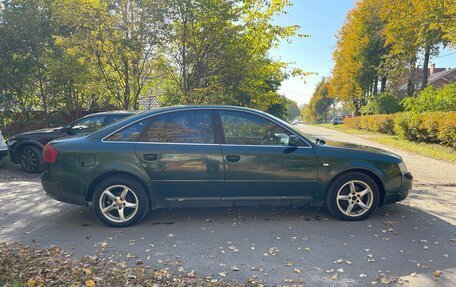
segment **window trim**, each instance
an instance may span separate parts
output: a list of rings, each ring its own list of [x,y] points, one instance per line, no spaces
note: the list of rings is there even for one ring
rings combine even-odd
[[[306,145],[294,147],[295,148],[312,148],[313,146],[302,136],[296,133],[292,130],[280,123],[269,117],[262,114],[258,112],[245,109],[241,109],[226,107],[188,107],[177,110],[165,111],[156,113],[134,121],[124,126],[119,128],[105,136],[101,140],[101,142],[106,143],[120,143],[135,144],[139,143],[144,144],[160,144],[183,145],[206,145],[211,146],[215,145],[234,146],[259,147],[260,146],[267,147],[269,146],[263,145],[242,145],[226,144],[226,140],[224,140],[224,135],[223,126],[221,126],[221,119],[219,111],[225,110],[230,111],[235,111],[248,113],[262,117],[280,126],[299,138],[303,141]],[[197,143],[175,143],[153,142],[124,141],[107,141],[106,139],[117,132],[134,124],[140,121],[152,118],[163,114],[184,111],[192,111],[195,110],[206,110],[216,114],[216,120],[215,125],[213,121],[212,125],[215,134],[219,133],[223,134],[223,138],[219,138],[220,135],[216,137],[216,143],[211,144]],[[288,147],[281,145],[271,145],[270,147]],[[212,117],[212,122],[214,119]]]

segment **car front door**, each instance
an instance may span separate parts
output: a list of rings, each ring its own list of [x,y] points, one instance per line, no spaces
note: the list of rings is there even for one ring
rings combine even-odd
[[[188,200],[221,199],[221,189],[224,183],[223,172],[223,163],[220,146],[216,142],[212,119],[215,111],[197,109],[193,110],[170,112],[155,116],[151,119],[147,128],[135,146],[135,152],[160,194],[168,200]]]
[[[225,187],[222,197],[224,199],[240,199],[244,198],[257,199],[265,199],[288,198],[307,201],[312,199],[312,195],[316,188],[317,180],[317,162],[315,153],[312,147],[304,141],[298,146],[292,146],[288,145],[289,136],[294,135],[291,131],[268,118],[247,111],[219,110],[219,124],[224,136],[224,142],[221,146],[225,169]]]

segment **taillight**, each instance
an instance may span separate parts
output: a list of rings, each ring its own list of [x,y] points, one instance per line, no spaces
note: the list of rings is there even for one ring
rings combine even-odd
[[[56,158],[58,154],[58,153],[49,143],[45,145],[43,152],[43,161],[47,163],[55,163]]]

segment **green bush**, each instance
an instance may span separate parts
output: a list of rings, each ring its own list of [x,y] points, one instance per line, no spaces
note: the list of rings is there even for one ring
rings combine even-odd
[[[394,96],[390,93],[385,92],[377,96],[372,97],[369,101],[365,106],[361,107],[360,112],[365,115],[384,114],[391,114],[403,111],[403,107],[401,106],[400,101]]]
[[[456,111],[456,82],[446,85],[438,90],[432,86],[430,86],[421,91],[417,97],[412,97],[406,98],[401,102],[407,111],[411,111],[416,113],[420,113],[430,111],[448,111],[446,112]]]
[[[434,143],[438,143],[454,147],[456,147],[456,112],[427,112],[419,114],[407,112],[388,115],[376,115],[362,116],[351,118],[345,118],[344,122],[347,127],[375,132],[397,135],[402,138],[413,141]]]

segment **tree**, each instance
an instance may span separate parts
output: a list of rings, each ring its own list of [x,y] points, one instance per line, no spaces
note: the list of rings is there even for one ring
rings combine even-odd
[[[379,17],[379,12],[382,7],[378,1],[370,0],[366,0],[357,2],[355,8],[348,13],[346,22],[337,35],[337,45],[333,55],[334,65],[330,82],[330,88],[331,94],[337,95],[340,100],[348,104],[352,109],[354,115],[359,115],[359,111],[369,97],[374,96],[378,94],[378,83],[381,83],[380,91],[384,91],[388,74],[386,69],[382,69],[384,62],[384,56],[389,50],[389,46],[385,45],[385,38],[383,34],[384,21]]]
[[[51,33],[52,35],[52,27],[50,19],[50,9],[46,0],[40,0],[38,1],[4,1],[4,7],[0,11],[0,60],[0,88],[7,94],[12,95],[8,98],[13,102],[13,106],[18,109],[27,117],[31,108],[36,108],[40,106],[46,111],[48,110],[48,94],[42,90],[46,69],[41,60],[49,46],[52,44]]]
[[[283,12],[284,7],[290,5],[288,1],[231,1],[227,0],[181,1],[171,1],[170,25],[167,38],[171,40],[165,43],[160,67],[167,73],[165,79],[161,84],[164,89],[160,99],[167,104],[203,104],[220,103],[253,107],[265,110],[282,105],[282,99],[277,92],[281,82],[287,77],[288,64],[270,58],[267,53],[283,39],[288,39],[296,34],[297,26],[283,27],[272,24],[273,17]],[[299,70],[290,71],[301,75]]]
[[[60,35],[60,43],[71,49],[77,47],[86,52],[86,56],[90,58],[96,63],[107,90],[111,93],[117,106],[124,109],[138,109],[138,98],[146,92],[145,86],[157,75],[155,63],[164,32],[165,14],[165,2],[157,0],[153,1],[115,0],[106,1],[92,0],[88,1],[56,0],[54,7],[56,18],[61,24],[67,33]]]
[[[304,117],[307,122],[312,123],[324,123],[328,121],[328,112],[329,108],[333,102],[333,98],[329,94],[328,83],[327,79],[323,77],[319,83],[318,83],[316,88],[313,94],[309,104],[307,107],[308,111],[304,111]]]

